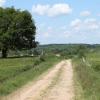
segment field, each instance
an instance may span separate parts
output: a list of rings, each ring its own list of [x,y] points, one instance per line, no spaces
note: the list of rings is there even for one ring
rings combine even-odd
[[[50,56],[46,58],[46,61],[42,62],[39,63],[38,58],[34,57],[18,58],[12,58],[4,59],[0,59],[0,95],[6,95],[10,93],[20,87],[25,84],[29,81],[30,81],[34,79],[44,72],[45,71],[47,70],[60,60],[60,59],[54,56]]]
[[[63,60],[72,59],[72,62],[69,62],[73,64],[74,76],[74,87],[75,91],[73,94],[75,93],[75,100],[100,100],[100,85],[99,87],[100,79],[100,46],[98,45],[87,45],[85,44],[81,46],[85,47],[84,46],[86,47],[86,49],[82,48],[78,48],[80,47],[80,44],[73,44],[69,45],[65,44],[57,44],[59,45],[53,44],[55,45],[43,45],[38,48],[37,47],[37,51],[42,51],[42,49],[44,53],[43,58],[44,59],[40,59],[40,55],[36,55],[35,57],[31,57],[25,56],[27,57],[22,57],[22,56],[18,58],[15,57],[3,59],[1,57],[0,62],[0,96],[6,96],[11,93],[12,93],[21,87],[27,84],[28,82],[33,81],[39,77],[39,76],[50,68],[55,64],[63,59]],[[57,84],[54,87],[57,92],[57,90],[56,86],[60,83],[63,84],[63,83],[60,79],[59,83],[57,80]],[[50,80],[47,80],[50,81],[56,81],[55,77]],[[68,68],[65,70],[69,72],[66,72],[67,74],[70,73]],[[50,85],[46,81],[46,80],[42,79],[45,81],[45,84]],[[64,64],[67,66],[68,66],[68,62]],[[60,78],[63,79],[63,76],[62,75],[58,77],[62,77]],[[40,90],[42,88],[42,84],[41,83],[41,87]],[[52,91],[53,88],[52,87],[50,91]],[[58,87],[61,88],[64,86],[62,84],[62,87]],[[38,92],[41,92],[39,89]],[[54,77],[56,74],[55,72]],[[63,67],[61,66],[60,66],[61,68]],[[59,93],[61,92],[59,91],[58,91]],[[61,56],[56,56],[59,55]],[[67,85],[67,80],[66,83]],[[56,95],[55,92],[54,94]],[[65,60],[64,62],[66,62]],[[65,68],[67,68],[66,66]],[[29,91],[28,89],[27,91]],[[83,53],[85,54],[82,54]],[[37,87],[37,84],[36,85]],[[47,90],[46,91],[47,93]]]
[[[92,52],[88,54],[87,55],[85,63],[82,59],[78,59],[74,60],[74,67],[75,81],[76,85],[75,83],[75,88],[77,92],[75,92],[76,94],[76,99],[74,100],[100,100],[100,54],[99,50],[97,51]]]

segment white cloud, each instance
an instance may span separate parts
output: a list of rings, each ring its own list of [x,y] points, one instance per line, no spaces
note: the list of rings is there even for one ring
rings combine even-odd
[[[86,19],[84,22],[84,23],[87,28],[92,30],[99,29],[99,24],[97,20],[92,18],[90,19]]]
[[[44,15],[48,10],[49,9],[49,5],[43,5],[37,4],[39,5],[34,6],[36,5],[33,5],[32,10],[33,13],[36,13],[40,15]]]
[[[46,38],[50,37],[50,34],[48,32],[44,32],[46,33],[43,33],[43,36]]]
[[[79,14],[82,16],[90,16],[91,14],[91,12],[89,11],[84,11]]]
[[[72,21],[71,24],[70,24],[73,29],[78,30],[80,29],[82,22],[80,19],[76,19]]]
[[[71,7],[67,4],[63,3],[59,4],[61,3],[57,4],[55,4],[51,6],[52,5],[43,5],[39,4],[37,5],[33,5],[32,10],[33,13],[40,15],[46,15],[52,17],[60,15],[63,15],[71,13],[72,11]]]
[[[51,37],[53,32],[54,32],[53,27],[49,26],[46,25],[46,23],[42,23],[42,24],[39,23],[35,25],[37,25],[37,32],[36,37],[47,38]]]
[[[95,30],[96,30],[100,28],[100,24],[99,23],[96,19],[92,18],[87,19],[84,20],[76,19],[72,21],[70,26],[71,26],[72,29],[79,31],[90,30],[88,31]]]
[[[65,31],[63,35],[63,37],[67,38],[71,36],[71,32],[69,31]]]
[[[0,0],[0,6],[3,6],[6,1],[7,0]]]
[[[52,6],[48,11],[48,15],[51,16],[55,16],[63,14],[67,14],[71,13],[72,10],[68,4],[56,4]]]

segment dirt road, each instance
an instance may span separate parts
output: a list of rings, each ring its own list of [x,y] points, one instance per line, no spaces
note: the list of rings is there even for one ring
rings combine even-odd
[[[73,68],[72,70],[71,60],[64,60],[59,63],[47,73],[43,75],[40,79],[35,82],[33,82],[30,84],[29,84],[21,89],[20,89],[14,93],[13,93],[8,96],[2,99],[5,100],[73,100],[74,95],[73,80]]]

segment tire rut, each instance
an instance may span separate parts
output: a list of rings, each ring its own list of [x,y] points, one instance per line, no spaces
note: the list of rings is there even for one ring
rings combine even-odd
[[[62,73],[61,73],[57,82],[52,88],[47,89],[46,93],[45,91],[43,96],[43,93],[42,96],[38,99],[35,100],[73,100],[74,98],[74,94],[73,79],[73,71],[71,63],[71,60],[67,60],[67,62],[66,60],[64,66],[62,66],[63,68],[62,69]]]

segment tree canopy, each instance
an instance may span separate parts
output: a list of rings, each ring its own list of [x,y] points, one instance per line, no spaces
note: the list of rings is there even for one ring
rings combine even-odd
[[[2,57],[6,57],[7,55],[7,51],[10,49],[25,49],[25,48],[29,49],[35,47],[36,47],[35,36],[36,32],[36,28],[34,20],[32,18],[31,14],[27,11],[26,10],[24,11],[18,10],[20,9],[16,9],[13,7],[9,8],[0,8],[0,48],[2,51]]]

